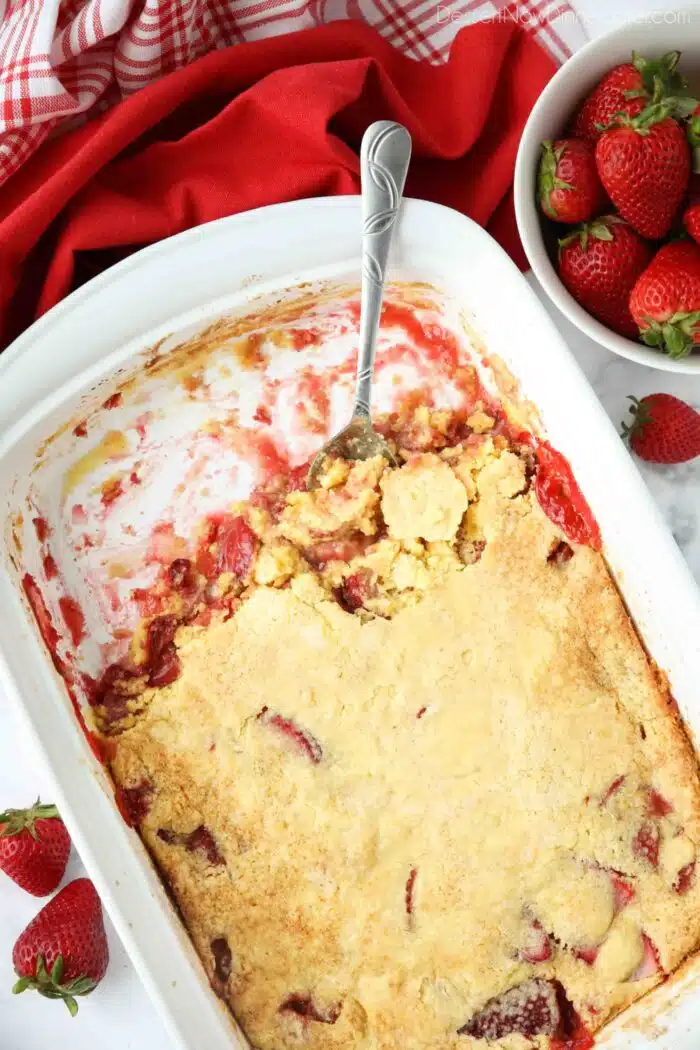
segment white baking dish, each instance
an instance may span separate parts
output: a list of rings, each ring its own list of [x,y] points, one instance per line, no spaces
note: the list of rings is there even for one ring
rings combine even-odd
[[[74,417],[86,399],[104,398],[140,354],[173,332],[177,341],[230,311],[242,313],[251,296],[293,297],[302,281],[357,280],[360,221],[359,198],[331,198],[276,206],[206,225],[142,252],[87,285],[38,322],[0,358],[0,520],[3,530],[0,552],[0,599],[4,628],[0,636],[0,679],[21,710],[53,773],[57,797],[79,851],[132,958],[179,1043],[188,1050],[217,1050],[246,1045],[213,993],[136,834],[126,827],[116,809],[108,780],[79,729],[69,700],[41,642],[19,585],[24,566],[14,554],[5,523],[15,514],[41,442]],[[700,671],[700,596],[684,562],[627,453],[557,331],[523,278],[494,241],[475,224],[448,209],[414,200],[406,202],[394,251],[394,276],[430,282],[458,302],[489,351],[502,357],[538,409],[550,439],[569,459],[601,527],[609,563],[647,647],[667,676],[691,734],[700,730],[700,705],[696,685]],[[646,1047],[697,1050],[695,1032],[700,1026],[700,959],[688,961],[682,972],[612,1024],[598,1042],[608,1050]],[[38,560],[27,531],[21,561],[31,566]]]

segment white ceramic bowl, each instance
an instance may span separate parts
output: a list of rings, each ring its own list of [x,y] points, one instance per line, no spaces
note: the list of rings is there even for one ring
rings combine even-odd
[[[520,142],[515,171],[515,200],[517,223],[524,248],[533,271],[551,299],[570,321],[590,337],[614,352],[633,361],[667,371],[700,374],[700,353],[696,352],[681,360],[674,360],[662,353],[615,333],[594,318],[573,299],[560,280],[552,261],[556,243],[536,205],[536,179],[542,141],[560,136],[580,103],[605,73],[618,64],[629,61],[633,50],[649,58],[658,57],[670,50],[682,50],[681,70],[688,76],[695,91],[700,91],[700,3],[684,9],[637,16],[620,27],[590,42],[560,69],[547,86],[531,112]]]

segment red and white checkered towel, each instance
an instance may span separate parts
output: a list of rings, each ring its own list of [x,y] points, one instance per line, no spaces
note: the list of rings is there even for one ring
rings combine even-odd
[[[49,135],[71,126],[89,110],[101,110],[210,50],[345,19],[363,20],[375,27],[389,42],[414,59],[435,63],[445,62],[454,36],[462,26],[487,19],[512,20],[530,29],[560,63],[585,41],[585,32],[568,0],[0,0],[0,184],[6,180]]]

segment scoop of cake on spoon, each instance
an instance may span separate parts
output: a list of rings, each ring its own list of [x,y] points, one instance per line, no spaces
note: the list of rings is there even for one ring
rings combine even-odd
[[[372,427],[370,406],[373,370],[388,255],[398,214],[411,154],[411,139],[406,127],[390,121],[380,121],[372,124],[365,132],[361,146],[362,238],[362,263],[359,344],[355,395],[351,419],[348,425],[322,447],[312,462],[307,479],[307,488],[317,487],[330,459],[365,460],[381,455],[394,465],[394,458],[386,442]]]

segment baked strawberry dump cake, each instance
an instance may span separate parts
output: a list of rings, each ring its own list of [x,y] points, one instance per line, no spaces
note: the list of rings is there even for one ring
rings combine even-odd
[[[244,429],[239,408],[198,428],[221,458],[234,445],[252,448],[266,468],[244,501],[211,513],[202,489],[195,532],[157,525],[157,575],[142,587],[129,578],[124,551],[110,572],[138,610],[138,624],[100,678],[92,682],[60,657],[65,680],[86,683],[124,816],[137,827],[173,896],[213,985],[258,1050],[292,1047],[440,1050],[491,1046],[508,1049],[586,1050],[607,1020],[666,978],[700,942],[700,879],[695,875],[700,803],[697,764],[664,681],[647,658],[606,568],[598,528],[564,459],[529,429],[527,417],[488,392],[426,310],[389,303],[382,319],[406,344],[379,343],[380,392],[402,378],[388,371],[413,353],[422,379],[376,421],[396,452],[398,463],[333,461],[316,491],[305,491],[306,461],[334,428],[332,399],[344,381],[350,398],[354,360],[344,358],[323,376],[313,369],[314,333],[295,322],[275,340],[301,355],[299,369],[282,367],[265,383],[253,418],[263,430]],[[98,501],[106,523],[75,546],[86,558],[115,542],[107,527],[131,492],[142,492],[153,456],[140,437],[135,461],[119,457],[133,430],[114,422],[99,446],[105,472],[80,488],[76,468],[63,485],[64,516],[88,530],[90,497]],[[285,405],[295,398],[304,418],[303,455],[285,461],[272,437]],[[174,358],[196,410],[209,377],[198,350]],[[256,380],[268,359],[255,332],[237,355]],[[34,579],[26,587],[49,645],[57,634]],[[83,626],[56,605],[80,646]],[[52,538],[42,525],[46,589]],[[127,539],[137,531],[137,518],[120,518]],[[356,315],[350,309],[343,337],[352,342]],[[201,416],[223,400],[215,389]]]
[[[482,1044],[583,1049],[605,1020],[664,978],[697,943],[700,932],[700,882],[694,877],[699,805],[696,763],[608,575],[596,544],[579,544],[545,515],[537,497],[553,454],[490,432],[493,420],[480,411],[464,440],[425,452],[400,451],[402,466],[393,470],[382,461],[332,463],[319,490],[258,498],[206,533],[197,561],[177,560],[164,576],[162,593],[171,610],[145,623],[134,642],[132,674],[104,682],[98,715],[116,750],[110,767],[143,837],[167,879],[214,987],[229,1004],[254,1046],[267,1050],[300,1044],[316,1047],[448,1048]],[[219,602],[202,603],[201,585],[212,574],[211,557]]]

